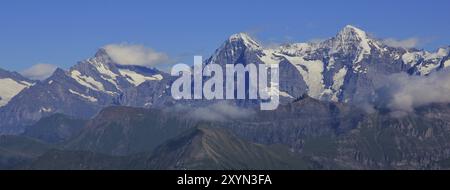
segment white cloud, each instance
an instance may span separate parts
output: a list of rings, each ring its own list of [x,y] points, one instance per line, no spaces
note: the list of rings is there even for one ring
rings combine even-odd
[[[315,38],[310,40],[307,42],[314,43],[319,43],[323,42],[327,40],[326,38]]]
[[[432,103],[450,103],[450,70],[443,70],[441,71],[432,73],[427,76],[411,76],[405,73],[397,74],[392,75],[387,78],[387,99],[388,107],[394,111],[404,111],[409,112],[413,111],[415,107],[426,105]]]
[[[141,45],[117,44],[112,44],[104,46],[104,48],[113,61],[119,64],[124,65],[135,65],[149,67],[153,67],[158,64],[167,63],[169,60],[168,56],[164,53],[160,52],[156,52],[156,51],[150,48],[145,47]]]
[[[384,39],[383,42],[385,44],[392,47],[410,48],[412,48],[417,47],[420,41],[418,38],[411,38],[403,40],[399,40],[392,38],[387,38],[389,39]]]
[[[53,74],[53,73],[57,68],[57,66],[50,64],[36,64],[21,72],[22,75],[28,78],[35,80],[43,80],[47,78]]]
[[[206,107],[198,108],[192,111],[189,115],[194,118],[202,120],[211,121],[228,121],[232,120],[245,118],[251,116],[255,112],[252,110],[242,108],[229,104],[226,102],[220,102],[208,106]]]

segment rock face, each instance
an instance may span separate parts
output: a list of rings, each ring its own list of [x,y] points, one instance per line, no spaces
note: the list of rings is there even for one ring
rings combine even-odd
[[[381,112],[370,114],[363,112],[357,108],[331,103],[326,103],[311,99],[299,101],[282,107],[272,114],[259,113],[254,121],[248,120],[225,125],[245,139],[262,144],[283,144],[289,147],[293,152],[297,152],[304,157],[311,157],[324,168],[373,169],[441,169],[449,167],[448,162],[450,155],[450,144],[448,140],[450,133],[450,104],[435,104],[417,108],[415,112],[400,117],[388,112]]]
[[[251,141],[263,144],[282,144],[287,145],[293,152],[300,152],[303,150],[305,141],[307,139],[325,136],[335,136],[346,133],[355,128],[359,122],[363,121],[365,116],[363,112],[357,108],[349,106],[344,104],[338,103],[320,101],[309,97],[305,97],[286,105],[280,106],[275,112],[267,112],[263,111],[257,112],[250,118],[243,119],[235,122],[231,122],[224,125],[242,137]]]
[[[448,168],[448,159],[450,156],[450,144],[448,140],[450,121],[450,105],[446,104],[435,104],[416,109],[416,112],[403,117],[394,117],[389,114],[373,114],[366,117],[358,126],[347,135],[340,137],[337,141],[337,145],[338,149],[337,154],[340,163],[350,168],[365,169],[371,168],[376,169],[439,169]]]

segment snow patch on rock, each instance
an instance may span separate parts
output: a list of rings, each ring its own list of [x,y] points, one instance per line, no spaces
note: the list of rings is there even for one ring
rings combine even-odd
[[[295,66],[302,76],[308,87],[308,95],[311,97],[316,98],[320,98],[321,94],[324,89],[323,75],[322,73],[324,69],[324,65],[322,61],[318,60],[306,60],[301,57],[295,57],[285,56],[288,61],[292,63]]]
[[[138,86],[144,82],[148,80],[158,80],[158,81],[163,79],[163,76],[159,74],[151,76],[147,76],[137,73],[137,72],[126,69],[119,69],[119,73],[126,78],[127,81],[136,86]]]
[[[76,95],[80,96],[82,98],[87,100],[91,102],[97,102],[98,100],[97,98],[90,96],[88,96],[78,92],[71,89],[69,89],[69,92]]]
[[[0,79],[0,107],[5,106],[10,100],[24,89],[32,85],[30,83],[22,81],[18,82],[10,78],[2,78],[4,79]]]
[[[71,77],[77,81],[80,84],[88,88],[92,89],[96,91],[105,91],[105,89],[102,83],[97,81],[93,78],[89,76],[84,76],[77,70],[72,70],[71,73]]]

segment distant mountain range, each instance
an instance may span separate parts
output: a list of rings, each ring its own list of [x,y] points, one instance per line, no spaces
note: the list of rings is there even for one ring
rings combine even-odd
[[[259,111],[254,100],[212,101],[195,100],[189,101],[175,101],[170,94],[170,87],[175,78],[158,69],[115,63],[105,49],[100,49],[92,58],[79,62],[68,70],[57,69],[50,77],[42,81],[29,80],[17,73],[0,70],[0,168],[6,169],[246,169],[450,169],[450,104],[445,102],[433,102],[414,107],[414,110],[399,115],[380,97],[384,91],[380,91],[394,74],[427,78],[435,73],[447,72],[450,65],[450,47],[439,48],[436,52],[389,46],[360,29],[349,25],[344,28],[334,37],[321,42],[285,44],[275,48],[267,48],[245,33],[233,34],[208,58],[204,60],[204,64],[280,64],[280,93],[282,105],[275,111]],[[365,104],[371,104],[371,111],[367,110]]]

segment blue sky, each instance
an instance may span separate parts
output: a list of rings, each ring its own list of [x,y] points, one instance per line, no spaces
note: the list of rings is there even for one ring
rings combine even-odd
[[[92,56],[98,48],[108,44],[126,43],[143,45],[167,54],[173,60],[181,62],[192,62],[193,55],[209,56],[229,35],[239,32],[248,32],[264,43],[301,42],[332,37],[343,27],[348,24],[357,26],[380,38],[393,38],[401,40],[412,38],[419,39],[418,47],[433,50],[440,46],[450,45],[450,1],[446,0],[423,1],[379,0],[375,1],[347,0],[338,2],[334,0],[295,1],[281,0],[274,1],[238,0],[216,1],[176,1],[172,0],[156,1],[145,1],[131,0],[123,1],[101,0],[82,0],[72,1],[50,0],[29,1],[21,0],[1,0],[0,5],[0,67],[8,70],[21,71],[35,64],[42,63],[52,64],[67,69],[78,61]]]

